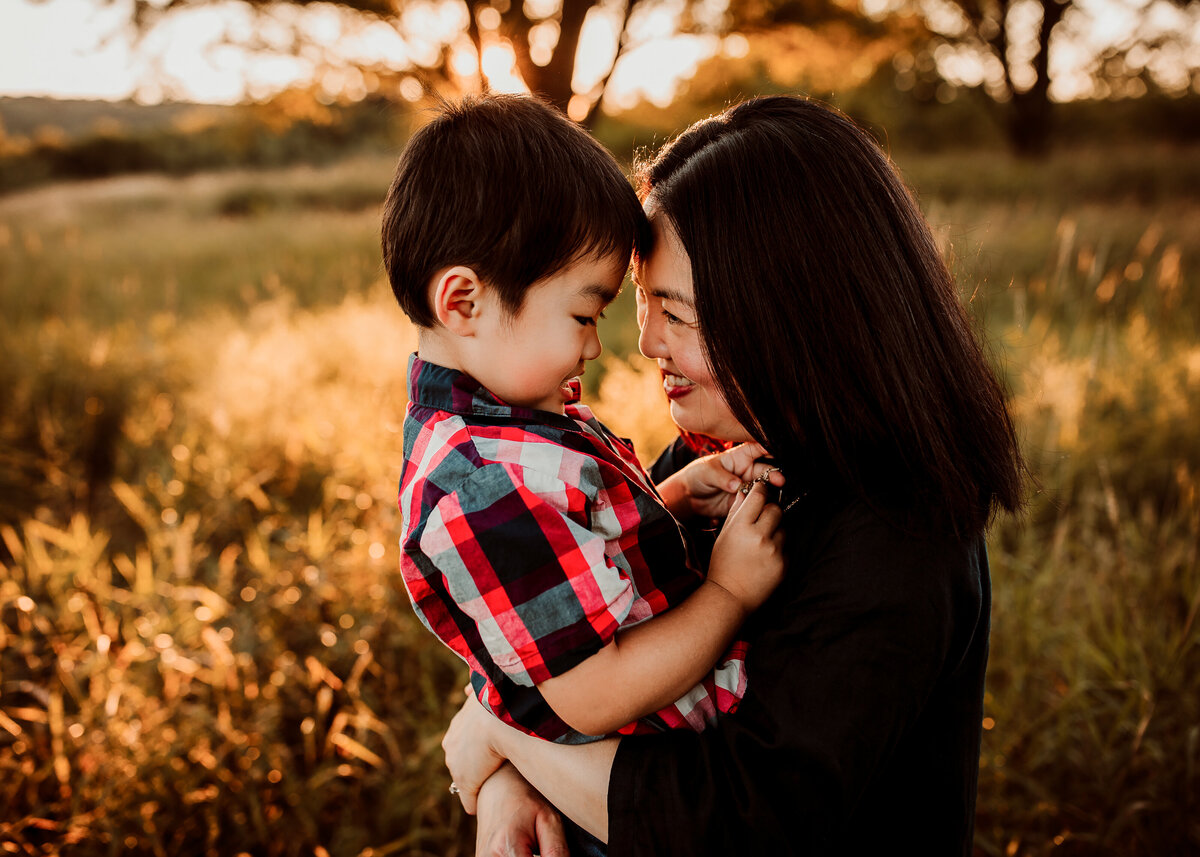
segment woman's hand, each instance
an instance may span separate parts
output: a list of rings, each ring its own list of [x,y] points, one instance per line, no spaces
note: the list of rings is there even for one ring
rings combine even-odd
[[[505,762],[505,758],[497,749],[492,737],[495,729],[509,728],[482,707],[468,685],[466,702],[452,720],[442,741],[446,764],[450,772],[453,786],[468,814],[475,815],[480,787]]]
[[[785,483],[782,471],[758,460],[767,454],[765,449],[757,442],[747,442],[725,451],[697,459],[661,483],[658,488],[668,508],[677,517],[683,518],[693,516],[720,518],[728,515],[734,499],[745,484],[762,478],[778,488]]]
[[[561,817],[555,808],[510,765],[505,764],[485,781],[478,796],[476,857],[531,857],[534,853],[546,857],[569,857]]]

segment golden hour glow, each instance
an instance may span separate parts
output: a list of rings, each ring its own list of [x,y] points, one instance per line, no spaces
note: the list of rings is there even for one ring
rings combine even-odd
[[[401,30],[384,21],[367,21],[329,4],[316,3],[300,8],[285,3],[256,18],[237,0],[179,11],[153,29],[138,52],[122,26],[128,14],[125,4],[88,0],[7,0],[0,39],[0,94],[116,98],[134,95],[148,103],[168,98],[218,103],[266,98],[288,86],[305,86],[326,72],[319,51],[328,50],[332,59],[400,69],[408,62],[435,64],[445,45],[453,45],[466,28],[466,9],[459,3],[426,3],[405,5]],[[1145,93],[1147,84],[1135,75],[1115,89],[1091,75],[1095,59],[1135,29],[1149,42],[1169,33],[1182,38],[1177,48],[1128,53],[1154,82],[1172,92],[1196,91],[1200,20],[1188,9],[1162,2],[1128,5],[1109,0],[1088,0],[1087,25],[1070,27],[1068,36],[1056,39],[1050,59],[1051,95],[1058,101],[1106,95],[1136,96]],[[751,55],[749,39],[740,34],[718,37],[677,34],[677,10],[664,5],[640,8],[630,22],[629,47],[613,70],[605,97],[608,105],[626,109],[642,98],[665,106],[701,60],[717,55],[739,60]],[[602,5],[590,9],[581,36],[573,83],[576,92],[589,93],[610,69],[622,15],[619,8]],[[995,58],[969,47],[942,45],[937,54],[937,69],[953,86],[985,86],[990,92],[1002,84],[1003,72]],[[536,24],[530,33],[530,59],[539,66],[550,61],[559,26],[553,19]],[[1010,26],[1027,36],[1037,20],[1027,5],[1017,4]],[[318,50],[294,53],[286,48],[288,28],[297,26]],[[485,37],[498,31],[501,13],[488,5],[477,13]],[[464,79],[476,74],[453,46],[452,74]],[[497,72],[496,88],[521,92],[510,67]],[[888,0],[862,0],[864,14],[880,16],[888,10]],[[924,4],[923,13],[935,21],[950,14],[950,4]],[[853,80],[862,80],[877,61],[847,65]],[[1031,66],[1017,62],[1012,70],[1018,85],[1030,83]],[[351,79],[342,93],[358,98],[367,91]],[[790,50],[768,53],[775,62],[789,62]],[[525,2],[535,14],[545,14],[547,3]],[[268,47],[265,51],[240,46],[256,38]],[[327,91],[336,81],[322,81]]]
[[[454,74],[462,78],[470,77],[476,74],[479,68],[478,57],[473,47],[467,42],[464,44],[460,44],[452,51],[450,59],[450,67]]]
[[[516,72],[515,59],[511,45],[505,40],[493,42],[484,48],[481,64],[490,86],[494,91],[516,93],[529,91]]]
[[[590,99],[582,95],[576,94],[570,99],[567,112],[569,117],[575,121],[582,121],[587,117],[591,104]]]
[[[425,336],[398,307],[381,253],[404,182],[396,162],[420,126],[474,93],[543,91],[617,161],[634,215],[637,205],[624,182],[689,125],[751,95],[796,91],[839,106],[880,142],[923,212],[965,309],[1001,379],[1027,471],[1025,507],[988,523],[989,613],[982,584],[964,601],[971,639],[991,643],[981,707],[963,708],[964,762],[979,762],[974,851],[985,855],[1188,854],[1195,852],[1200,669],[1200,98],[1200,3],[1189,0],[845,0],[781,5],[822,20],[761,21],[758,5],[719,0],[590,0],[574,57],[559,56],[561,0],[0,0],[0,355],[0,451],[0,806],[0,855],[469,855],[478,830],[452,793],[441,740],[470,671],[415,616],[401,577],[408,541],[397,490],[407,476],[408,360]],[[640,354],[636,288],[625,288],[598,319],[576,316],[604,345],[584,376],[582,401],[649,465],[681,437],[670,411],[691,396],[675,373],[712,370],[676,347],[663,367]],[[692,262],[744,262],[748,248],[728,244],[729,211],[767,231],[779,215],[760,191],[786,171],[743,155],[719,175],[738,196],[678,207],[678,227],[701,221]],[[854,725],[804,742],[843,773],[868,775],[856,761],[904,738],[883,696]],[[775,347],[770,368],[786,372],[804,344],[733,294],[725,326]],[[488,182],[447,139],[441,169],[469,177],[447,213],[421,212],[453,246],[466,231],[459,216]],[[789,519],[815,537],[831,513],[805,459],[784,489]],[[845,247],[793,261],[829,285],[878,234],[844,228]],[[794,187],[784,202],[852,222],[857,201]],[[731,845],[779,832],[778,854],[804,850],[804,825],[788,819],[720,840]],[[804,692],[808,671],[833,662],[806,650],[786,683],[799,707],[839,704]],[[866,668],[835,677],[851,696],[891,690]],[[1045,9],[1062,14],[1047,54],[1034,53]],[[547,185],[546,158],[512,176],[530,189]],[[591,222],[571,231],[618,244],[615,223]],[[558,555],[602,557],[583,546],[536,552],[539,565]],[[556,209],[532,240],[553,242],[564,218]],[[164,18],[134,37],[134,7]],[[470,232],[513,232],[509,214]],[[841,194],[833,167],[813,188]],[[571,467],[543,480],[557,498]],[[595,176],[586,168],[567,180],[585,192]],[[720,827],[738,816],[736,807],[701,821]],[[679,291],[667,280],[645,277],[653,292]]]

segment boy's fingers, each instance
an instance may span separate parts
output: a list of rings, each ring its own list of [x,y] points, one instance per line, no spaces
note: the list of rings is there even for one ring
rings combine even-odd
[[[569,857],[566,841],[561,818],[557,812],[551,811],[539,814],[535,822],[535,830],[541,857]]]
[[[739,483],[739,488],[732,491],[733,495],[729,510],[726,514],[726,520],[732,519],[737,514],[739,509],[747,497],[741,492]]]
[[[743,472],[753,467],[754,461],[765,454],[765,450],[757,442],[751,441],[736,446],[725,452],[717,454],[722,467],[731,472]]]
[[[765,482],[769,481],[773,485],[780,487],[784,484],[785,478],[781,469],[777,465],[758,462],[753,465],[751,478],[756,481],[760,480]]]
[[[767,527],[774,531],[778,528],[782,520],[783,511],[779,505],[772,503],[767,503],[757,518],[757,523]]]
[[[736,453],[745,460],[754,461],[766,454],[766,450],[758,443],[754,441],[750,441],[742,444],[736,448]]]
[[[744,517],[747,522],[752,523],[757,520],[766,502],[766,488],[760,483],[753,483],[747,494],[739,491],[729,514],[731,519],[736,512],[740,519]]]
[[[476,815],[477,811],[477,803],[476,799],[477,793],[466,790],[462,790],[459,796],[465,812],[469,815]]]

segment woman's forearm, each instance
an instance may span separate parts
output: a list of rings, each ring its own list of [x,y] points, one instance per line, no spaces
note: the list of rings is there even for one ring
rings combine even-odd
[[[496,749],[503,753],[533,787],[550,798],[558,809],[581,827],[603,841],[608,841],[608,782],[619,739],[611,738],[587,744],[571,745],[557,744],[527,735],[515,729],[498,724],[495,739]]]

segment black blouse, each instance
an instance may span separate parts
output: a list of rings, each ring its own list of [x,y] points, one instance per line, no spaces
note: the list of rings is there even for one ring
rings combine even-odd
[[[809,497],[786,513],[788,572],[782,585],[747,625],[749,687],[738,711],[703,734],[676,732],[622,739],[609,782],[610,857],[733,855],[880,854],[919,848],[924,855],[971,854],[989,627],[990,587],[983,535],[965,540],[907,532],[892,526],[860,502],[836,503]]]

